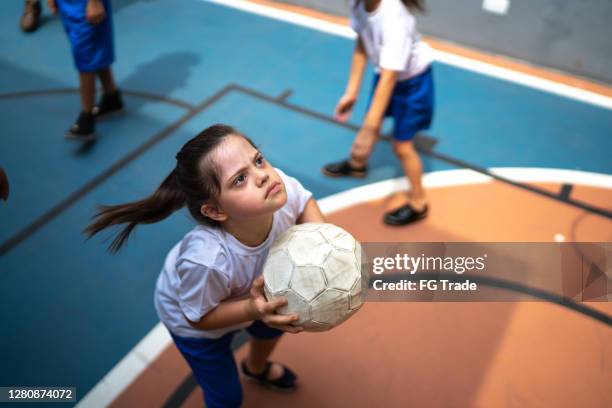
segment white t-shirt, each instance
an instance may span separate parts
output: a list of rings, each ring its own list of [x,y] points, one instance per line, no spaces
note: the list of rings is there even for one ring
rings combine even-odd
[[[400,0],[382,0],[377,9],[370,13],[365,10],[365,0],[360,1],[359,5],[355,8],[356,0],[349,0],[351,26],[362,40],[368,57],[373,64],[376,72],[380,72],[380,69],[387,69],[399,72],[398,80],[405,80],[413,77],[425,71],[431,64],[433,60],[433,52],[430,46],[421,40],[420,35],[417,31],[415,18]]]
[[[174,334],[183,337],[194,337],[217,338],[232,330],[248,326],[250,322],[230,327],[208,331],[196,329],[189,325],[185,317],[192,321],[198,321],[207,313],[216,307],[222,300],[244,298],[248,296],[253,281],[260,275],[270,247],[277,237],[296,223],[312,194],[295,179],[276,169],[281,177],[286,189],[288,199],[286,204],[274,213],[273,223],[270,233],[264,242],[256,247],[250,247],[243,244],[230,234],[221,229],[199,225],[187,234],[168,254],[161,272],[157,281],[154,299],[156,309],[161,321]]]

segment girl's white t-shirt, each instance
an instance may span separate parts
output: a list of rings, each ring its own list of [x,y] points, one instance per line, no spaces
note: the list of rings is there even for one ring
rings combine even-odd
[[[420,35],[416,29],[416,20],[407,7],[399,0],[382,0],[377,9],[370,13],[365,10],[365,0],[360,0],[359,5],[355,8],[356,0],[349,0],[351,26],[362,40],[369,60],[373,63],[375,71],[379,73],[382,68],[398,72],[398,80],[405,80],[413,77],[425,71],[433,61],[433,51],[429,45],[422,41]]]
[[[274,213],[272,228],[266,240],[257,247],[250,247],[243,244],[230,234],[221,229],[199,225],[189,232],[169,253],[157,281],[154,299],[157,312],[162,323],[174,334],[182,337],[217,338],[231,331],[248,326],[250,322],[234,326],[213,330],[199,330],[190,326],[185,317],[192,321],[198,321],[207,313],[219,305],[221,301],[248,297],[253,281],[260,275],[270,247],[277,237],[296,223],[312,194],[295,179],[276,169],[284,184],[288,198],[286,204]]]

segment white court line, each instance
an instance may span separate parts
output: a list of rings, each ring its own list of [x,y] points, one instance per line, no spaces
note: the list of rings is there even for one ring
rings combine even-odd
[[[125,390],[172,342],[171,338],[163,325],[159,323],[78,403],[76,407],[96,407],[107,406]],[[491,168],[491,172],[517,182],[543,182],[566,183],[603,188],[612,190],[612,176],[603,174],[579,171],[558,169],[526,168]],[[320,199],[318,203],[323,213],[328,214],[356,204],[380,198],[398,191],[406,190],[408,186],[406,179],[402,177],[383,181],[355,188]],[[428,189],[473,184],[481,184],[493,181],[491,177],[466,169],[451,170],[434,172],[423,175],[423,186]]]
[[[129,353],[106,374],[78,403],[76,407],[89,407],[96,408],[108,406],[114,400],[150,365],[152,364],[162,351],[166,349],[172,342],[172,340],[166,328],[159,322]]]
[[[514,71],[510,69],[434,49],[436,61],[481,74],[554,94],[612,110],[612,97],[607,96],[535,76]],[[338,36],[349,38],[355,38],[355,34],[350,27],[276,8],[243,0],[199,0],[209,3],[213,3],[305,27]]]

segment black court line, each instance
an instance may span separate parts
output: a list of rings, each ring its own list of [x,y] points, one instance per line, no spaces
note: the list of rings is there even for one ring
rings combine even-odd
[[[489,169],[472,164],[445,154],[434,151],[431,141],[436,139],[426,135],[420,135],[416,137],[427,140],[423,143],[419,143],[419,140],[415,140],[415,145],[419,151],[431,157],[455,166],[472,170],[490,177],[503,183],[558,201],[607,218],[612,219],[612,212],[608,210],[597,207],[587,203],[569,198],[569,196],[558,195],[537,187],[521,182],[517,182],[491,172]],[[361,128],[354,124],[339,122],[332,117],[288,102],[236,84],[229,85],[234,89],[256,98],[281,106],[285,108],[335,125],[357,131]],[[389,142],[390,137],[385,136],[380,138]]]
[[[181,383],[162,405],[162,408],[180,408],[187,399],[196,388],[198,385],[194,375],[190,372]]]
[[[280,95],[275,99],[279,102],[286,102],[287,98],[289,98],[292,94],[293,93],[292,90],[286,90]]]
[[[146,92],[121,89],[121,93],[128,96],[145,99],[161,102],[176,106],[188,110],[195,109],[195,106],[187,102],[164,96]],[[79,94],[79,89],[75,88],[58,88],[54,89],[26,91],[0,94],[0,100],[7,99],[53,95],[75,94]]]
[[[0,256],[3,256],[15,247],[74,204],[87,194],[113,175],[158,143],[163,140],[189,120],[216,102],[231,90],[229,87],[225,87],[189,111],[174,122],[159,132],[154,135],[144,143],[116,162],[111,166],[74,192],[67,197],[58,204],[42,215],[29,225],[7,240],[0,245]]]
[[[569,200],[570,198],[571,193],[574,186],[571,184],[564,183],[563,185],[562,183],[561,189],[558,195],[561,199],[565,200]]]

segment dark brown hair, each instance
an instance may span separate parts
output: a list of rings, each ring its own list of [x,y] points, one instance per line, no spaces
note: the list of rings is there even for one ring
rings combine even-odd
[[[221,191],[221,186],[217,166],[209,159],[209,155],[228,135],[237,135],[246,139],[252,146],[256,147],[251,140],[229,125],[217,124],[207,128],[186,143],[176,155],[176,166],[153,193],[150,197],[137,201],[123,204],[108,206],[101,206],[94,216],[93,221],[84,231],[88,238],[109,227],[115,225],[126,224],[124,228],[116,235],[109,247],[110,252],[117,252],[127,240],[130,234],[138,224],[150,224],[163,220],[174,212],[186,206],[193,218],[201,224],[212,226],[219,226],[218,222],[203,215],[200,210],[201,206],[206,202],[215,201]]]
[[[404,5],[412,11],[414,11],[424,13],[426,9],[424,0],[401,0]],[[357,0],[355,4],[355,8],[356,7],[364,0]]]

